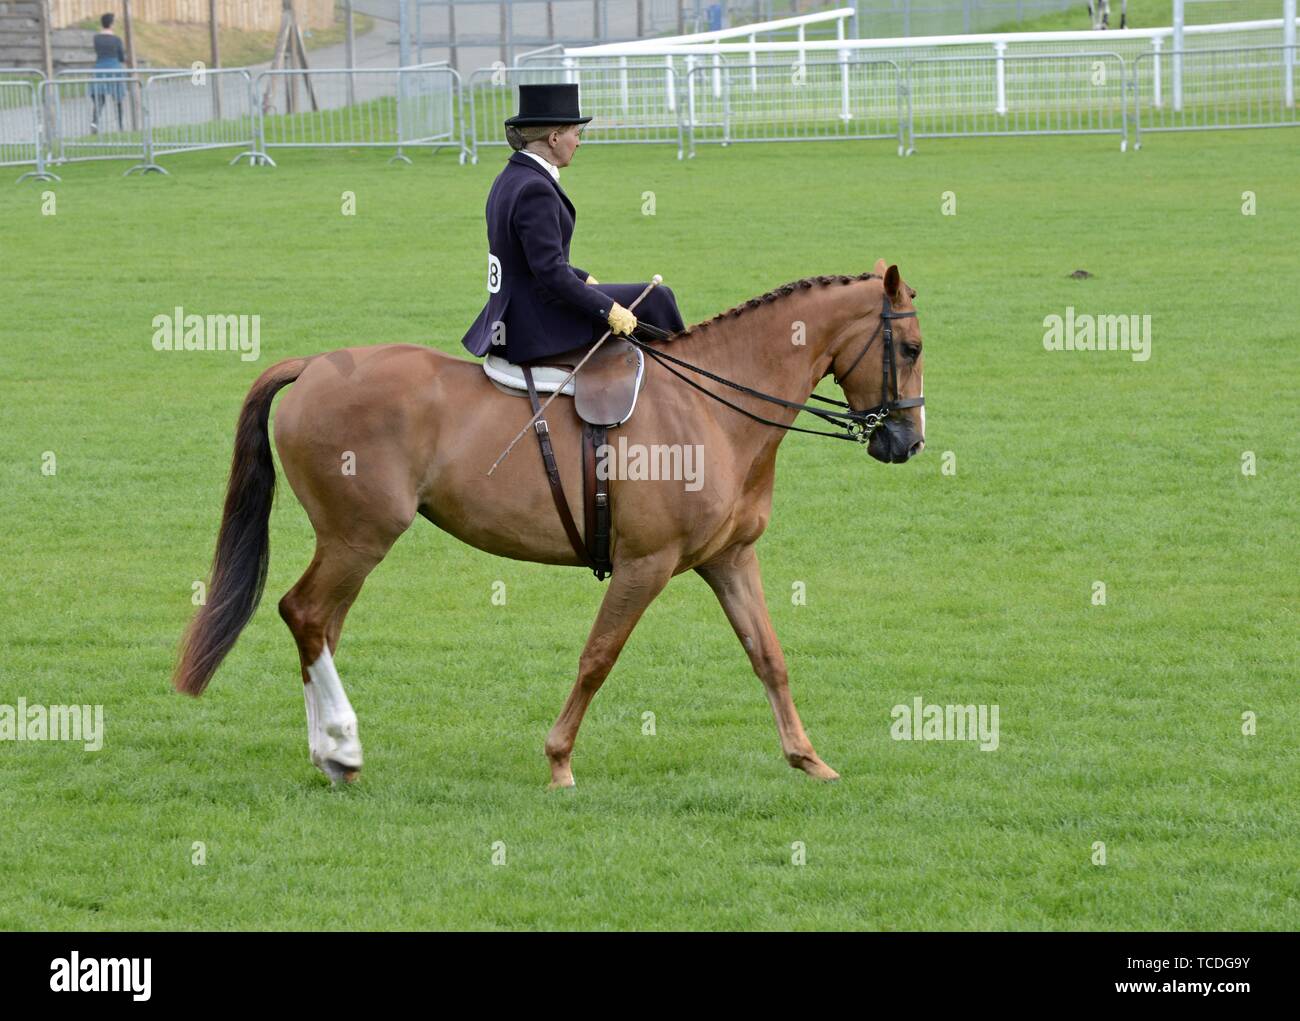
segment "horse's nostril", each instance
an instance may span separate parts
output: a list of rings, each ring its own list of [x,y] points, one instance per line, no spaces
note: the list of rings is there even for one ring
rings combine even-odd
[[[917,441],[909,448],[908,453],[909,458],[918,454],[923,446],[923,441]]]

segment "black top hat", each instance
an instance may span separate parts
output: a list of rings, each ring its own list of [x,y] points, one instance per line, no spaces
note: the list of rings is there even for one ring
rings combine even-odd
[[[521,84],[519,88],[519,113],[503,122],[508,126],[523,125],[584,124],[593,118],[580,116],[579,103],[579,86],[575,84]]]

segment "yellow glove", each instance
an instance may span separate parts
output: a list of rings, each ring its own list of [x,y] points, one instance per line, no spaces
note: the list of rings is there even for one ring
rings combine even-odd
[[[614,302],[608,315],[608,321],[612,331],[616,335],[630,335],[638,323],[632,311]]]
[[[595,285],[600,282],[593,276],[589,274],[588,275],[585,282],[588,285]]]

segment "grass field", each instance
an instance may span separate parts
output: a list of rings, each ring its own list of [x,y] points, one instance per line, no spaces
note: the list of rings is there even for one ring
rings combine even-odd
[[[443,928],[1288,929],[1300,910],[1296,664],[1298,392],[1295,133],[1266,131],[1163,137],[1126,156],[1102,138],[933,141],[904,161],[888,142],[710,148],[682,164],[666,148],[585,146],[562,181],[580,211],[572,260],[607,282],[665,275],[690,323],[803,275],[863,272],[883,255],[915,286],[926,345],[927,451],[906,466],[882,466],[848,445],[792,435],[781,448],[773,522],[758,548],[797,703],[819,753],[844,779],[824,786],[785,766],[762,689],[705,584],[682,576],[651,607],[588,715],[575,752],[576,791],[548,794],[542,741],[567,692],[603,587],[586,573],[495,560],[418,521],[373,575],[350,617],[338,659],[366,743],[360,784],[333,790],[309,762],[295,648],[274,607],[311,556],[311,528],[285,485],[273,515],[271,573],[262,607],[201,701],[170,691],[172,656],[213,549],[237,411],[252,378],[275,359],[347,345],[402,340],[453,350],[483,301],[483,200],[504,152],[462,168],[450,151],[389,167],[380,153],[278,153],[279,169],[227,168],[218,153],[169,159],[174,176],[122,179],[112,164],[63,167],[55,215],[42,215],[44,185],[0,186],[0,358],[5,428],[0,604],[0,704],[104,704],[105,747],[0,742],[0,928]],[[152,350],[153,316],[186,311],[261,315],[261,359]],[[891,740],[891,707],[924,701],[999,706],[1000,746]],[[1151,356],[1044,350],[1044,317],[1078,313],[1151,315]],[[357,216],[339,215],[342,192],[356,192]],[[642,216],[643,191],[656,192],[657,215]]]

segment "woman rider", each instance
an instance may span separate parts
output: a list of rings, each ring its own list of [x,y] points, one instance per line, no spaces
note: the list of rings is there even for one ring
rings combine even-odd
[[[478,357],[493,349],[512,363],[533,362],[573,349],[588,347],[608,329],[617,334],[630,335],[638,320],[628,307],[648,285],[641,283],[602,285],[586,271],[569,265],[569,248],[577,213],[559,184],[559,168],[569,165],[589,117],[580,117],[577,84],[519,85],[520,113],[505,122],[507,139],[514,151],[493,183],[486,204],[488,240],[488,301],[461,342]],[[671,289],[660,284],[637,307],[642,320],[673,332],[685,329]]]

